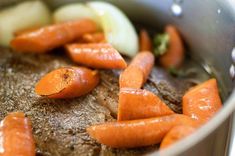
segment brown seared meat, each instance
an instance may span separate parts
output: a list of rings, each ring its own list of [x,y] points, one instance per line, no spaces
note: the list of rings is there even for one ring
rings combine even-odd
[[[37,155],[44,156],[64,156],[87,155],[140,155],[156,149],[155,147],[151,147],[125,150],[126,149],[113,149],[99,144],[89,137],[85,130],[88,125],[114,120],[117,114],[118,96],[118,78],[120,71],[113,71],[111,70],[101,71],[101,82],[98,87],[88,95],[74,99],[60,100],[49,99],[37,96],[34,91],[34,87],[36,83],[42,76],[50,71],[59,67],[73,65],[70,60],[58,51],[59,55],[55,53],[40,55],[22,54],[14,53],[7,49],[1,48],[0,51],[1,55],[0,60],[0,119],[3,119],[8,112],[19,111],[25,112],[27,116],[31,119],[33,127],[34,136],[37,148]],[[181,96],[187,88],[177,84],[182,84],[185,86],[186,80],[175,80],[166,72],[156,67],[153,71],[144,88],[145,88],[159,95],[175,112],[181,112]]]

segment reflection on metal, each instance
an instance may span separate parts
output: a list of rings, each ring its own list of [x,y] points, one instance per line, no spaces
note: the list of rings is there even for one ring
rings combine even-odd
[[[172,14],[177,17],[180,17],[181,16],[183,11],[182,10],[181,6],[178,4],[172,4],[171,9]]]
[[[231,54],[232,60],[232,61],[235,65],[235,46],[232,50]]]
[[[183,2],[183,0],[174,0],[172,6],[171,7],[171,11],[174,16],[178,17],[182,16],[183,11],[181,5]]]
[[[235,69],[234,65],[231,65],[230,68],[229,73],[230,71],[230,76],[232,79],[233,81],[235,77]]]

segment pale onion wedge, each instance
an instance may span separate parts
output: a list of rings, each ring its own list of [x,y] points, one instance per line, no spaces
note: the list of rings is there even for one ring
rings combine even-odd
[[[58,23],[65,22],[73,20],[77,20],[85,18],[88,18],[94,21],[99,25],[99,19],[97,15],[96,15],[92,9],[85,5],[80,3],[73,3],[61,7],[55,10],[55,12],[53,14],[53,19],[54,23]]]
[[[134,27],[130,21],[124,13],[119,9],[111,4],[104,2],[100,2],[96,1],[94,2],[88,2],[87,5],[94,10],[97,15],[99,16],[102,28],[105,34],[106,40],[111,44],[121,53],[128,56],[133,57],[137,53],[138,49],[138,37]]]
[[[27,29],[34,28],[46,25],[50,23],[51,21],[51,17],[49,9],[46,6],[43,2],[39,1],[26,1],[28,2],[23,2],[14,6],[5,9],[0,12],[0,45],[3,46],[9,46],[9,44],[13,37],[15,32]]]

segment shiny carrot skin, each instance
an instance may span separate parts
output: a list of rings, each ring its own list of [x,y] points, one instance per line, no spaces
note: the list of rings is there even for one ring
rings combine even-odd
[[[116,49],[113,48],[111,44],[107,43],[90,43],[86,44],[70,44],[66,46],[67,51],[73,61],[80,64],[94,68],[111,69],[122,69],[126,68],[127,65],[125,61]]]
[[[165,31],[169,36],[169,45],[168,49],[165,54],[161,56],[159,60],[161,65],[165,68],[177,68],[181,66],[184,60],[184,48],[182,40],[180,36],[180,35],[175,27],[171,25],[167,25],[169,26],[166,26]]]
[[[144,52],[138,53],[131,62],[129,66],[121,73],[119,80],[119,84],[120,88],[126,87],[135,88],[141,88],[142,86],[146,81],[153,67],[154,63],[154,55],[150,52],[146,51]],[[141,72],[142,70],[142,74],[140,74],[140,72],[133,68],[138,68]],[[130,84],[128,84],[128,80],[132,80],[133,82]],[[142,78],[144,82],[140,83],[140,81]],[[135,85],[135,81],[137,82]],[[131,68],[133,69],[128,69]],[[134,69],[133,71],[131,70]]]
[[[28,33],[30,33],[39,29],[39,27],[34,27],[30,28],[22,30],[15,32],[14,31],[14,36],[17,36],[22,35]]]
[[[153,117],[157,117],[166,115],[170,115],[174,113],[159,97],[155,95],[151,92],[146,90],[139,89],[125,88],[121,88],[120,92],[119,93],[118,115],[118,121],[128,120],[141,119]]]
[[[216,80],[214,79],[210,79],[205,82],[194,87],[187,92],[186,93],[183,97],[183,114],[190,116],[193,119],[200,121],[201,123],[205,123],[206,122],[210,119],[222,108],[222,103],[219,94]]]
[[[7,115],[1,123],[0,130],[1,135],[0,154],[2,156],[35,156],[35,145],[32,133],[31,123],[29,119],[23,115],[25,114],[20,112],[15,112]]]
[[[101,43],[105,42],[105,36],[103,32],[98,32],[94,33],[89,33],[82,35],[82,37],[77,41],[80,43],[99,43],[103,42]]]
[[[196,129],[196,128],[191,126],[185,125],[178,125],[180,126],[176,126],[171,129],[165,136],[162,141],[160,147],[160,149],[163,149],[175,143],[181,139],[182,139],[188,136],[197,130]]]
[[[119,84],[120,88],[125,88],[123,87],[130,88],[141,88],[141,87],[143,84],[145,80],[144,81],[144,76],[143,71],[139,68],[135,66],[128,66],[120,75],[119,80]]]
[[[47,74],[36,84],[35,91],[38,95],[45,96],[49,98],[72,98],[81,96],[86,94],[93,90],[98,84],[99,82],[99,76],[98,72],[84,67],[64,67],[55,70]]]
[[[134,58],[131,63],[130,66],[136,66],[140,68],[143,72],[145,81],[146,81],[153,67],[154,63],[154,55],[150,52],[146,51],[144,52],[138,53]]]
[[[87,131],[91,137],[95,139],[100,143],[104,144],[111,147],[118,148],[132,148],[136,147],[147,146],[159,143],[170,129],[175,126],[185,124],[194,126],[195,124],[193,120],[187,116],[178,114],[174,114],[172,115],[159,117],[144,119],[126,121],[114,122],[103,123],[103,124],[91,126],[87,128]]]
[[[139,41],[140,51],[139,49],[140,53],[142,51],[152,51],[152,42],[150,37],[148,33],[145,29],[142,29],[140,32],[139,37]]]
[[[35,31],[20,35],[15,38],[11,41],[11,46],[15,51],[24,52],[30,52],[41,53],[46,52],[52,49],[63,45],[74,40],[79,37],[86,33],[91,33],[96,31],[97,29],[96,24],[91,20],[87,19],[83,19],[83,20],[67,22],[44,27]]]

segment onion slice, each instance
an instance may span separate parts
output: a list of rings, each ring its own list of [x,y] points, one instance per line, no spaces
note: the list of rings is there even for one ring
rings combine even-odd
[[[55,12],[53,14],[53,21],[56,23],[67,22],[67,21],[83,19],[84,18],[88,18],[94,21],[99,25],[99,20],[97,16],[92,9],[85,5],[86,4],[77,3],[73,3],[61,7],[55,10]]]
[[[49,10],[43,2],[39,1],[29,1],[27,2],[23,2],[14,6],[5,9],[0,12],[0,45],[5,46],[9,46],[9,44],[13,37],[15,32],[27,29],[35,28],[49,24],[51,20],[50,12]]]
[[[124,13],[119,9],[111,4],[104,2],[100,2],[97,1],[93,2],[88,2],[87,5],[88,6],[93,9],[98,16],[99,16],[102,28],[105,34],[106,40],[111,44],[121,53],[128,56],[133,57],[137,53],[138,49],[138,37],[134,27],[130,21]]]

